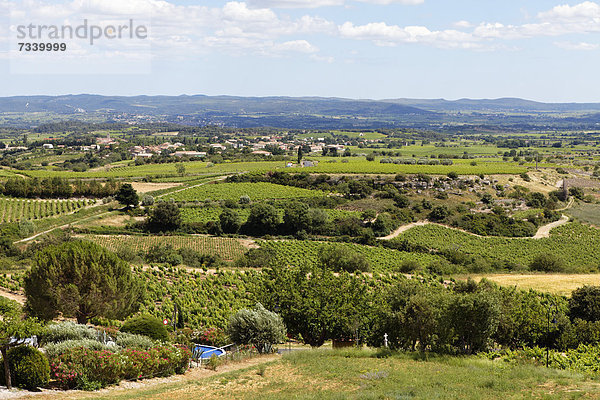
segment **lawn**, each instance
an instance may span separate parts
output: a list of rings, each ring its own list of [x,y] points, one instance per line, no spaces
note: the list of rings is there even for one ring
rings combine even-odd
[[[188,399],[241,399],[245,400],[296,399],[515,399],[600,399],[600,385],[596,380],[581,374],[523,365],[513,366],[472,357],[430,356],[426,361],[418,355],[409,354],[397,355],[387,358],[376,358],[371,350],[357,351],[308,350],[295,352],[259,367],[255,365],[242,369],[210,375],[202,379],[192,379],[197,374],[194,370],[176,381],[149,386],[136,386],[127,390],[122,389],[105,391],[98,393],[74,393],[70,398],[118,399],[122,400],[139,399],[183,400]]]

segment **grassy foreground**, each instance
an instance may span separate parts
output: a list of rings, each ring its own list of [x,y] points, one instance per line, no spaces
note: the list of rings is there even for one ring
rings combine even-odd
[[[111,389],[98,393],[81,393],[64,397],[72,398],[125,399],[159,399],[163,400],[202,399],[410,399],[518,399],[528,398],[559,399],[600,398],[600,381],[596,378],[569,372],[522,365],[517,366],[470,357],[430,356],[428,360],[423,360],[417,355],[406,354],[377,359],[374,352],[369,350],[357,351],[306,350],[293,353],[264,364],[222,373],[199,379],[193,379],[194,371],[189,372],[184,378],[171,383],[166,383],[129,389]]]

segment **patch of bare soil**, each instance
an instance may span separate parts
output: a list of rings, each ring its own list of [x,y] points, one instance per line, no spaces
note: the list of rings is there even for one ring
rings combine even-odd
[[[181,186],[183,183],[160,183],[138,182],[131,182],[131,184],[135,190],[139,193],[145,193],[154,191],[158,190],[169,189],[175,187]]]

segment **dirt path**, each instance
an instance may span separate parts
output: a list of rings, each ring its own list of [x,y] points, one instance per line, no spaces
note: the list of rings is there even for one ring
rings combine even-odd
[[[559,220],[540,227],[533,238],[533,239],[537,239],[546,238],[550,236],[550,231],[553,229],[566,223],[570,220],[568,216],[564,215],[563,214]]]
[[[111,213],[111,211],[106,211],[106,212],[86,217],[79,220],[74,221],[70,223],[58,226],[52,228],[38,233],[30,237],[14,242],[15,244],[28,242],[38,237],[49,233],[54,230],[59,229],[65,229],[75,224],[80,223],[89,219],[94,218],[100,217]]]
[[[386,236],[377,238],[377,239],[382,240],[391,240],[397,237],[404,232],[413,228],[417,226],[423,226],[432,223],[428,221],[420,221],[398,227],[397,229]]]
[[[483,236],[458,228],[443,224],[436,223],[429,221],[420,221],[401,226],[387,236],[376,238],[380,240],[391,240],[397,237],[403,233],[417,226],[436,225],[446,228],[451,229],[477,237],[496,237],[501,238],[501,236]],[[539,227],[536,233],[533,237],[502,237],[508,239],[540,239],[549,237],[551,230],[568,222],[570,218],[563,214],[560,220]],[[569,204],[566,208],[570,206]]]
[[[3,288],[0,288],[0,296],[13,300],[17,302],[22,305],[25,303],[25,299],[26,299],[24,295],[17,294],[10,292]]]
[[[275,354],[273,355],[260,356],[238,362],[232,362],[220,367],[215,371],[209,370],[205,368],[191,368],[186,374],[163,378],[156,378],[132,382],[122,382],[117,386],[112,387],[100,390],[96,392],[72,391],[44,391],[39,394],[24,391],[22,396],[14,396],[9,398],[53,399],[73,399],[106,398],[115,397],[121,395],[127,395],[128,390],[134,392],[145,398],[142,391],[149,390],[155,391],[161,389],[161,386],[171,386],[174,384],[179,384],[184,385],[189,382],[195,384],[199,380],[227,373],[229,372],[253,367],[280,359],[280,355]]]

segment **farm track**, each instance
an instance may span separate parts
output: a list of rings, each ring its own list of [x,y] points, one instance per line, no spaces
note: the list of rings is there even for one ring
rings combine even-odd
[[[79,220],[73,221],[70,223],[58,226],[53,227],[44,231],[37,233],[27,238],[22,239],[14,242],[15,244],[22,243],[26,243],[38,237],[49,233],[54,230],[59,229],[65,229],[74,224],[82,222],[92,218],[96,218],[100,216],[103,216],[110,213],[112,211],[107,211],[99,214],[88,216]],[[71,215],[79,211],[89,208],[100,206],[103,203],[99,202],[84,207],[67,214],[63,214],[59,216]]]
[[[539,227],[536,233],[533,237],[514,237],[492,236],[483,236],[458,228],[443,224],[427,221],[420,221],[401,226],[387,236],[376,238],[380,240],[391,240],[398,237],[403,233],[417,226],[434,225],[461,232],[475,237],[484,238],[492,237],[497,238],[516,239],[520,240],[527,239],[540,239],[549,237],[550,231],[553,229],[566,223],[570,220],[568,216],[562,215],[559,220]]]

